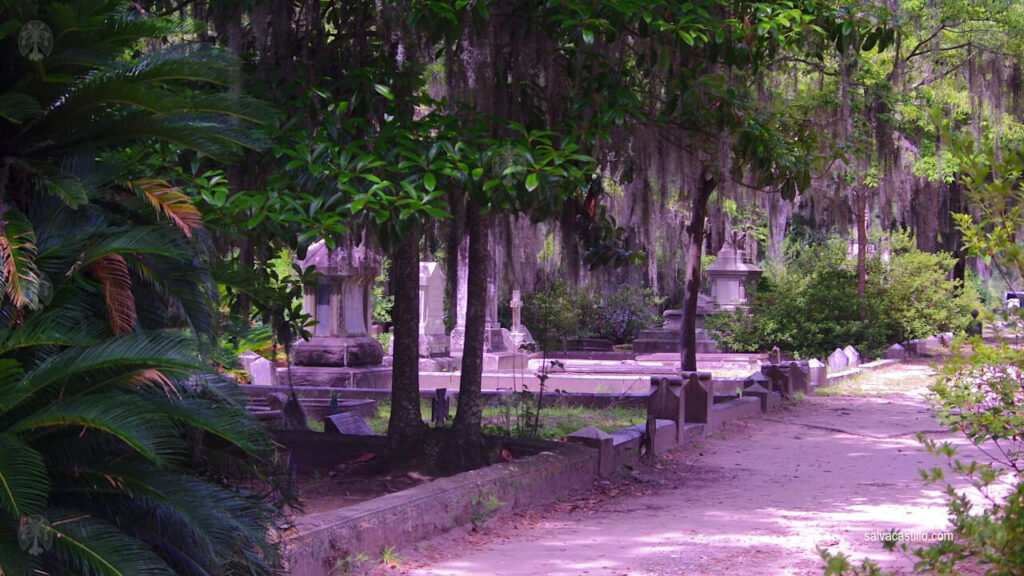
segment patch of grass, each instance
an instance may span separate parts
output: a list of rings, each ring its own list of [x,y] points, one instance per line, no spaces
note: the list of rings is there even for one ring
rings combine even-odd
[[[646,422],[646,410],[619,406],[602,409],[567,405],[559,403],[544,408],[541,413],[541,423],[540,438],[557,439],[586,426],[594,426],[606,432],[610,432]],[[493,430],[502,430],[506,431],[512,427],[510,420],[515,417],[515,408],[505,405],[484,406],[483,415],[483,424]],[[386,434],[390,412],[390,404],[386,402],[377,402],[377,416],[367,421],[374,434]],[[425,400],[421,402],[421,412],[423,420],[429,422],[431,414],[430,402]],[[452,408],[450,419],[455,414]]]
[[[903,364],[872,371],[866,371],[833,384],[815,389],[815,395],[822,396],[883,396],[905,394],[922,393],[934,382],[937,375],[932,367],[924,365]]]

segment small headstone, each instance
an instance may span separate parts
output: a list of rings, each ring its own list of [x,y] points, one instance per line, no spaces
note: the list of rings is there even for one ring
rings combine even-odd
[[[808,374],[809,384],[812,386],[824,386],[827,382],[827,374],[826,365],[818,359],[812,359],[808,361]]]
[[[903,360],[907,357],[907,353],[903,346],[899,344],[895,344],[886,349],[885,354],[885,359],[899,360]]]
[[[692,372],[682,372],[685,423],[703,423],[709,428],[714,428],[711,421],[714,397],[710,373]]]
[[[677,426],[677,441],[682,440],[683,434],[679,432],[684,430],[685,413],[684,415],[683,381],[676,377],[652,377],[647,403],[648,415],[652,416],[657,419],[673,420]]]
[[[345,435],[373,435],[373,432],[363,418],[354,412],[346,412],[324,417],[325,433],[333,433]]]
[[[843,350],[837,348],[828,358],[827,363],[829,372],[840,372],[846,370],[850,360]]]
[[[860,353],[851,345],[849,345],[843,349],[844,354],[846,355],[848,360],[847,367],[850,368],[855,368],[859,367],[860,361]]]
[[[782,365],[775,365],[769,364],[761,366],[761,372],[767,378],[770,383],[769,390],[779,393],[782,398],[789,399],[793,397],[793,389],[788,368]]]
[[[918,354],[922,356],[933,356],[941,354],[943,347],[942,342],[938,336],[930,336],[930,337],[920,342],[918,346]]]
[[[246,350],[237,356],[237,363],[239,368],[246,371],[250,370],[251,362],[262,357],[260,355],[250,350]]]
[[[249,372],[252,378],[252,384],[257,385],[275,386],[278,384],[277,375],[277,369],[275,364],[269,360],[259,357],[251,362],[249,368]]]
[[[432,414],[431,421],[435,428],[443,428],[446,420],[449,414],[450,406],[450,398],[446,397],[447,388],[439,388],[435,390],[435,397],[431,400]]]
[[[801,362],[792,361],[785,364],[788,368],[789,389],[794,392],[806,392],[808,388],[808,375],[804,370]]]

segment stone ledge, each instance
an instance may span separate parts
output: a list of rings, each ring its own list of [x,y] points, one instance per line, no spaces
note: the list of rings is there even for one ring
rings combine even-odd
[[[469,523],[482,505],[473,499],[492,497],[503,503],[500,511],[512,511],[551,501],[588,486],[594,478],[598,463],[598,450],[575,445],[549,442],[544,444],[549,450],[516,462],[500,464],[443,478],[352,506],[299,518],[294,528],[285,537],[286,573],[292,576],[320,576],[333,573],[336,560],[360,553],[376,556],[384,546],[407,545]]]

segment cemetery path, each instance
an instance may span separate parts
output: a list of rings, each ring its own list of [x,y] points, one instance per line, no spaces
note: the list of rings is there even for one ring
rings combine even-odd
[[[897,391],[875,396],[814,396],[765,418],[731,424],[725,433],[675,453],[639,473],[639,480],[598,483],[593,494],[543,510],[495,520],[483,532],[446,535],[405,552],[399,573],[410,576],[547,575],[643,576],[685,574],[821,575],[823,564],[815,550],[817,546],[843,552],[858,560],[868,555],[890,568],[910,569],[912,561],[886,553],[872,537],[889,529],[933,533],[946,529],[946,513],[943,496],[938,486],[925,486],[919,479],[918,470],[941,464],[922,450],[915,436],[922,431],[932,438],[958,440],[942,431],[928,411],[924,395],[928,366],[900,368],[918,371],[908,378],[895,371],[891,377],[902,382]]]

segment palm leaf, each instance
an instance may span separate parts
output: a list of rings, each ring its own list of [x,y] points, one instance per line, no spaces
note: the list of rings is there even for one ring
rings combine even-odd
[[[35,237],[31,222],[19,210],[9,208],[4,216],[4,228],[0,236],[0,258],[3,268],[3,282],[6,295],[17,308],[38,308],[39,280],[34,262],[36,255]]]
[[[15,124],[19,124],[42,115],[43,111],[36,100],[26,94],[19,92],[10,91],[0,95],[0,118],[3,118]]]
[[[133,190],[151,203],[158,213],[162,213],[178,227],[190,239],[193,231],[201,228],[202,223],[200,212],[192,203],[189,197],[165,180],[155,179],[138,179],[131,182],[130,186]]]
[[[110,325],[115,335],[134,331],[136,326],[136,312],[134,299],[132,293],[132,284],[130,272],[124,259],[120,254],[112,253],[103,256],[91,262],[88,269],[96,279],[100,282],[107,307]]]
[[[74,573],[101,576],[173,576],[173,571],[151,550],[142,543],[117,529],[88,515],[68,512],[56,518],[50,526],[53,536],[53,547],[48,555],[63,565],[74,569]]]
[[[16,519],[40,512],[46,506],[49,483],[46,466],[41,455],[33,448],[11,433],[1,433],[0,438],[0,508]]]
[[[168,458],[178,453],[181,445],[173,429],[165,419],[160,418],[150,403],[137,396],[118,393],[93,393],[52,402],[33,414],[22,417],[11,425],[7,431],[14,434],[38,433],[48,429],[71,428],[98,432],[116,438],[153,463],[160,465]]]

